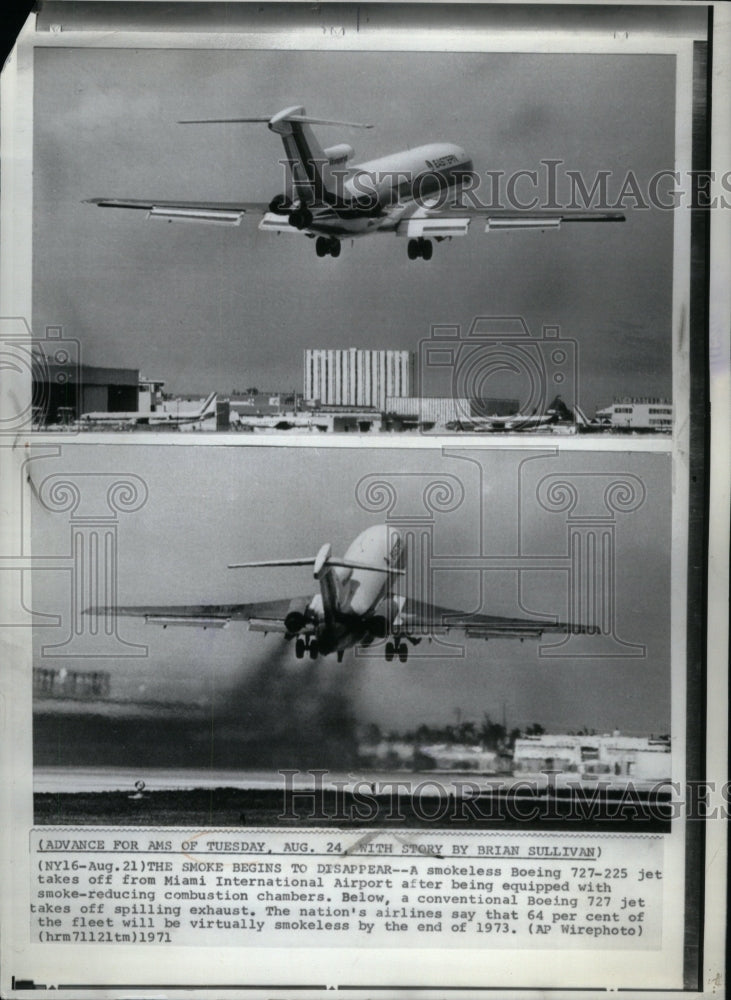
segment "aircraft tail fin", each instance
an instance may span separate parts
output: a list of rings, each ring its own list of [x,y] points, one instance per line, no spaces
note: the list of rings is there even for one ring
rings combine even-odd
[[[575,419],[576,423],[581,426],[588,426],[590,422],[585,413],[577,403],[574,407]]]
[[[198,415],[201,418],[212,415],[215,415],[217,398],[217,392],[213,390],[204,401],[200,408]]]
[[[266,123],[270,129],[281,137],[294,190],[301,204],[309,207],[332,203],[335,197],[336,181],[329,159],[312,130],[311,125],[337,126],[357,128],[372,128],[372,124],[348,122],[308,116],[303,105],[284,109],[273,116],[259,116],[236,118],[183,120],[178,123],[185,124]]]

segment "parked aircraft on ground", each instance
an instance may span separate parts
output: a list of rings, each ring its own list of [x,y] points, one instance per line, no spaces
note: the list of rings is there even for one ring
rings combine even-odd
[[[507,415],[496,415],[476,416],[467,420],[454,422],[447,427],[451,430],[469,430],[481,432],[520,432],[537,431],[543,428],[561,423],[579,422],[578,414],[574,414],[566,405],[560,396],[556,396],[544,413],[535,412],[528,414],[519,412]]]
[[[139,617],[160,626],[184,625],[221,629],[233,621],[247,621],[250,631],[282,633],[288,641],[294,640],[296,658],[325,656],[335,653],[340,663],[346,650],[385,639],[385,660],[408,660],[408,643],[415,646],[424,638],[460,630],[467,638],[514,637],[518,638],[539,637],[544,633],[594,633],[594,628],[538,619],[525,619],[466,613],[398,595],[397,582],[405,576],[406,546],[402,533],[389,525],[376,525],[360,533],[341,558],[332,556],[330,544],[323,545],[316,556],[231,564],[229,568],[244,568],[312,566],[319,589],[313,596],[244,604],[116,607],[88,608],[85,613]]]
[[[409,259],[432,259],[433,240],[440,241],[467,235],[472,220],[484,221],[486,230],[558,229],[563,222],[624,222],[621,212],[580,210],[523,210],[519,208],[489,208],[480,203],[475,193],[476,176],[471,158],[462,146],[447,142],[430,143],[349,167],[345,166],[353,155],[352,147],[344,143],[323,149],[310,126],[331,125],[358,128],[373,128],[366,124],[331,121],[306,115],[304,106],[292,106],[272,116],[185,120],[181,124],[265,123],[283,142],[293,197],[279,193],[268,203],[243,201],[231,203],[170,201],[150,199],[93,198],[88,201],[101,207],[141,210],[151,219],[239,225],[246,214],[260,215],[259,229],[279,233],[300,233],[314,239],[318,257],[339,257],[343,240],[375,233],[387,233],[406,238]]]
[[[204,401],[199,408],[193,411],[178,413],[166,411],[138,412],[120,412],[108,411],[90,412],[82,414],[80,420],[80,425],[101,426],[118,426],[134,428],[147,426],[154,427],[169,427],[173,429],[183,426],[193,424],[216,416],[217,393],[213,391]]]

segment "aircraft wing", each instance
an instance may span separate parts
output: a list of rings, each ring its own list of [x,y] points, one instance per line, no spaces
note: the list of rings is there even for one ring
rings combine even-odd
[[[245,214],[263,215],[268,212],[269,204],[261,202],[212,203],[194,202],[100,198],[93,198],[86,202],[101,207],[145,211],[147,219],[158,219],[163,221],[196,222],[238,226]]]
[[[442,205],[425,203],[411,207],[397,220],[395,227],[397,235],[412,238],[446,238],[452,236],[466,236],[472,221],[484,222],[484,232],[559,229],[563,224],[574,223],[624,222],[626,217],[622,212],[578,210],[538,210],[497,209],[454,203]]]
[[[246,604],[185,605],[173,606],[132,606],[92,607],[85,609],[84,613],[110,619],[117,617],[133,617],[142,618],[148,623],[166,627],[171,625],[210,628],[223,628],[233,621],[247,621],[250,630],[269,632],[286,632],[284,619],[291,607],[292,599],[287,598],[266,602],[258,602]],[[305,603],[311,599],[311,595],[300,600]]]
[[[592,626],[584,626],[544,619],[529,619],[467,613],[407,598],[394,624],[404,633],[445,634],[451,631],[461,631],[466,637],[488,639],[492,637],[539,638],[545,633],[595,634],[596,629]]]

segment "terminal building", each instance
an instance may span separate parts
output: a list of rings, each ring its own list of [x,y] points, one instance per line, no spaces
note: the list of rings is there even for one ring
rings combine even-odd
[[[628,398],[615,400],[610,406],[596,411],[596,421],[601,425],[615,429],[662,432],[672,431],[673,415],[673,407],[668,401],[660,398]]]
[[[634,737],[615,733],[598,735],[544,734],[519,738],[515,741],[513,762],[514,772],[538,774],[547,771],[565,772],[587,778],[616,777],[634,778],[638,780],[661,781],[670,780],[671,774],[670,738]]]
[[[395,350],[364,350],[352,348],[326,350],[306,349],[304,357],[304,398],[309,402],[327,406],[344,406],[374,408],[379,411],[385,411],[387,397],[409,397],[413,382],[413,354],[407,351]]]

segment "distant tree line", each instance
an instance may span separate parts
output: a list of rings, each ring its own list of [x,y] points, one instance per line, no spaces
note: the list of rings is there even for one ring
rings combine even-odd
[[[486,749],[498,751],[512,749],[517,739],[525,735],[541,735],[546,731],[540,723],[533,723],[524,730],[517,727],[509,730],[503,725],[493,721],[486,712],[481,722],[464,721],[453,724],[437,725],[421,724],[415,729],[400,733],[393,731],[383,732],[377,723],[371,723],[366,726],[363,735],[366,742],[375,745],[383,740],[400,741],[417,745],[425,745],[442,743],[449,744],[481,745]]]

